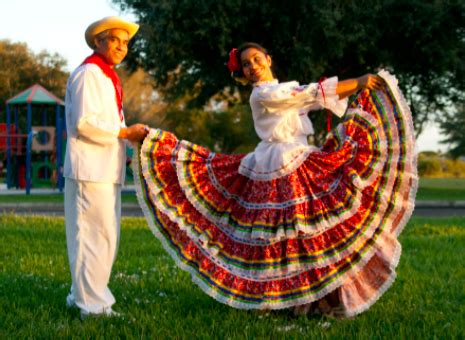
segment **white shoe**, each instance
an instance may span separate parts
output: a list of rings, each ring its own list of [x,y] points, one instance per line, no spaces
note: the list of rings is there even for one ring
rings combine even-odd
[[[84,320],[88,318],[108,317],[113,317],[117,318],[118,317],[122,317],[122,314],[113,310],[112,310],[111,306],[110,308],[106,308],[100,313],[91,313],[85,312],[81,310],[80,317],[81,315],[81,320]]]
[[[75,300],[74,296],[70,293],[66,298],[66,304],[67,308],[71,308],[76,306]]]

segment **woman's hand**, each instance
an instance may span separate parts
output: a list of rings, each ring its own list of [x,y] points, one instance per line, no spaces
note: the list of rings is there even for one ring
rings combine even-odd
[[[384,80],[380,77],[376,75],[371,74],[367,74],[358,78],[357,77],[358,86],[358,90],[365,88],[367,88],[371,90],[380,90],[384,85]]]
[[[351,95],[364,88],[367,88],[373,90],[380,90],[384,85],[384,80],[380,77],[376,75],[370,74],[365,75],[358,78],[346,79],[348,80],[339,81],[337,87],[336,92],[339,96],[340,100]]]

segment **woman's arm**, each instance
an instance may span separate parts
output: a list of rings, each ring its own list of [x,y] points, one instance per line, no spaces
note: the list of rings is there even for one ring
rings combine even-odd
[[[375,90],[381,89],[384,84],[384,82],[382,78],[376,75],[370,74],[365,75],[358,78],[349,79],[342,81],[338,82],[337,89],[336,87],[336,92],[339,96],[340,99],[347,97],[353,94],[362,88],[366,88],[370,89]]]

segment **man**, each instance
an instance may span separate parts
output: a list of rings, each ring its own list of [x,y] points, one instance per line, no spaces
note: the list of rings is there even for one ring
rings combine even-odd
[[[126,140],[136,143],[142,141],[148,130],[142,123],[126,127],[122,106],[122,89],[114,67],[124,59],[128,50],[128,43],[138,30],[137,24],[127,22],[117,17],[107,17],[90,25],[85,32],[86,43],[95,51],[70,75],[67,86],[65,105],[67,132],[68,138],[64,169],[65,185],[65,213],[67,244],[72,281],[71,291],[67,298],[67,306],[76,306],[80,309],[82,318],[92,315],[100,315],[113,316],[119,314],[111,310],[115,300],[107,285],[109,281],[112,266],[116,256],[119,239],[121,208],[121,185],[124,184],[126,152]]]

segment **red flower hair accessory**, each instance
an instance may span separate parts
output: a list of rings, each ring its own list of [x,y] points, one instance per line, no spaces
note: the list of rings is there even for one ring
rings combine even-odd
[[[227,63],[227,66],[229,70],[233,75],[241,70],[241,67],[239,63],[238,53],[238,49],[237,48],[233,48],[230,52],[229,55],[229,59]]]
[[[248,84],[248,80],[243,76],[242,72],[242,68],[239,61],[239,56],[238,49],[234,48],[230,51],[229,55],[229,59],[227,63],[227,66],[230,72],[232,78],[236,79],[235,80],[243,85],[247,85]]]

